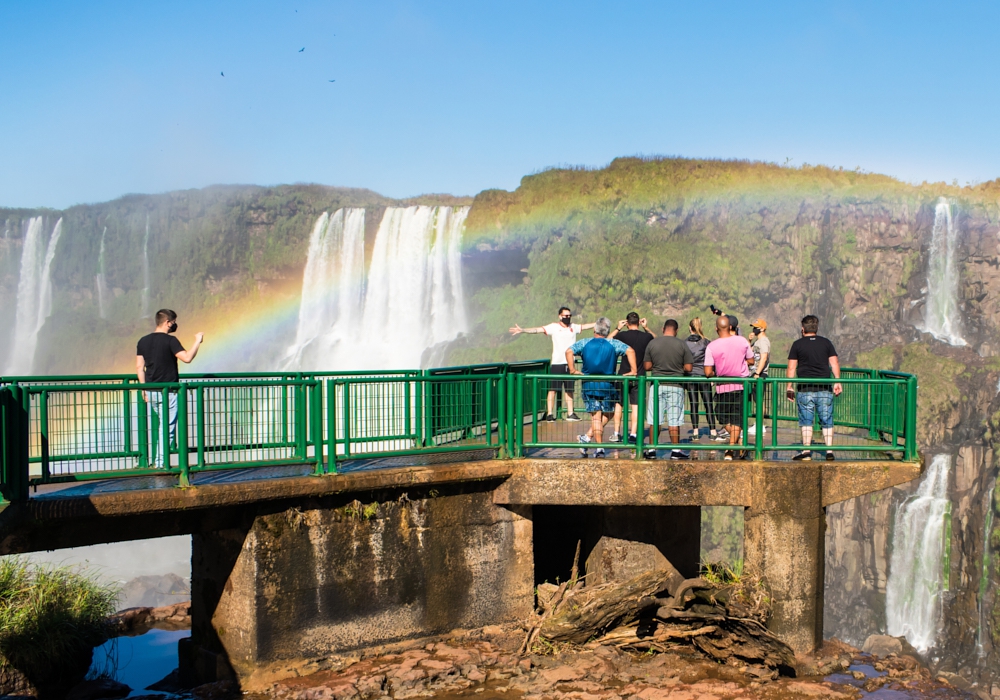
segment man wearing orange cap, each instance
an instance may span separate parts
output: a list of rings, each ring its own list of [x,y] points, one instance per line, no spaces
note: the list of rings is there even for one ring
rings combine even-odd
[[[751,370],[751,376],[755,378],[767,378],[769,369],[770,347],[770,342],[766,335],[767,327],[767,323],[763,318],[759,318],[751,324],[751,333],[748,339],[751,344],[755,359],[754,367]]]

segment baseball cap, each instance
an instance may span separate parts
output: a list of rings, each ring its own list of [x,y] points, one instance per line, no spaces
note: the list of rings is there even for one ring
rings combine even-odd
[[[739,324],[738,318],[736,316],[727,314],[727,317],[729,321],[730,328],[734,329],[738,328]]]
[[[758,328],[762,330],[767,330],[767,322],[762,318],[758,318],[750,325],[753,327]]]

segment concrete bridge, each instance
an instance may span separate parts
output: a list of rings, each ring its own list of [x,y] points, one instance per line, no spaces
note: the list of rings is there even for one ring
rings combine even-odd
[[[172,462],[168,470],[151,470],[137,458],[154,451],[130,405],[142,406],[135,385],[110,383],[106,389],[37,380],[7,384],[3,401],[3,485],[8,502],[0,514],[0,555],[183,534],[192,534],[192,638],[182,646],[182,666],[201,681],[236,676],[246,689],[261,688],[274,679],[310,669],[332,654],[465,628],[521,621],[532,611],[535,584],[568,575],[576,543],[581,542],[588,583],[612,580],[670,563],[688,577],[699,573],[701,506],[743,507],[745,567],[764,575],[774,602],[770,629],[798,651],[809,651],[822,640],[825,506],[916,479],[921,471],[915,448],[915,381],[910,378],[870,376],[847,387],[852,413],[838,415],[837,461],[790,462],[787,428],[774,399],[784,389],[775,382],[749,386],[759,395],[749,420],[774,426],[769,445],[743,441],[749,460],[721,461],[719,447],[700,438],[682,445],[655,444],[665,456],[674,446],[692,449],[692,461],[636,460],[636,446],[611,445],[606,459],[583,459],[574,448],[579,423],[540,424],[532,388],[536,376],[508,372],[409,376],[401,379],[288,377],[268,380],[251,397],[251,428],[267,429],[233,444],[233,413],[226,413],[227,436],[213,442],[213,393],[247,391],[234,379],[197,378],[163,389],[186,397],[181,416],[195,427],[177,437],[187,450],[159,443]],[[94,455],[60,448],[54,437],[70,428],[41,430],[54,412],[41,401],[69,401],[119,407],[117,420],[131,424],[103,442],[92,440]],[[288,398],[294,414],[287,422],[261,420],[262,407],[281,415],[274,398]],[[252,458],[234,464],[209,458],[238,451]],[[92,468],[101,459],[132,466],[114,470]]]

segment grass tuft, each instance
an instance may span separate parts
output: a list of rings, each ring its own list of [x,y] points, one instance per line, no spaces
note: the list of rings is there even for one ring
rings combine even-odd
[[[0,558],[0,672],[14,668],[32,680],[84,655],[89,659],[90,650],[108,639],[110,630],[108,618],[115,610],[118,594],[116,589],[68,568],[33,564],[19,557]]]

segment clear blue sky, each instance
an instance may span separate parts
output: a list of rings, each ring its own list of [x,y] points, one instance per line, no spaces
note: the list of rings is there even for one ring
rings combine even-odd
[[[468,195],[490,186],[512,189],[523,175],[558,164],[603,165],[617,155],[654,154],[820,163],[887,173],[911,181],[981,181],[1000,177],[999,3],[847,2],[728,3],[608,2],[343,2],[334,0],[61,2],[1,0],[0,13],[0,206],[64,206],[110,199],[131,192],[156,192],[221,183],[315,183],[367,187],[396,198],[434,191]]]

